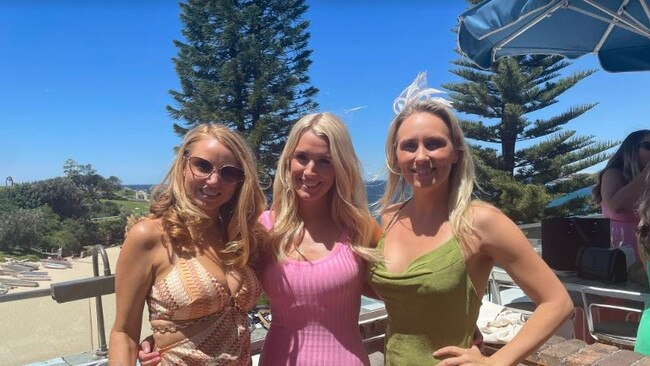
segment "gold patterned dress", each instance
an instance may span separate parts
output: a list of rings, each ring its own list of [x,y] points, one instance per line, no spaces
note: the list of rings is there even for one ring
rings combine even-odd
[[[206,323],[199,332],[181,341],[157,350],[161,356],[161,365],[221,365],[244,366],[251,365],[250,344],[250,333],[246,314],[254,305],[260,294],[261,288],[253,269],[246,267],[241,271],[242,287],[232,296],[227,288],[195,258],[177,258],[173,268],[162,280],[153,285],[147,299],[151,321],[160,319],[187,324]],[[159,329],[152,327],[153,331],[174,331],[168,327]]]

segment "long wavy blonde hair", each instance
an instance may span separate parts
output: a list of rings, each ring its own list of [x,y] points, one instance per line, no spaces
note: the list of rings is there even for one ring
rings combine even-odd
[[[397,133],[405,119],[416,113],[429,113],[442,119],[450,131],[453,148],[459,151],[458,160],[452,167],[449,179],[449,191],[448,214],[453,233],[458,238],[462,244],[466,245],[475,232],[472,222],[471,214],[472,194],[475,182],[475,171],[473,159],[458,120],[454,113],[446,106],[433,100],[421,100],[410,103],[394,118],[389,127],[385,148],[388,177],[384,194],[378,201],[377,208],[379,214],[385,212],[388,207],[411,198],[411,194],[407,184],[399,170],[397,162]]]
[[[193,251],[198,248],[194,244],[209,225],[215,225],[217,219],[225,232],[226,247],[217,253],[224,263],[240,268],[252,261],[258,261],[258,248],[265,232],[258,220],[266,205],[264,195],[259,183],[254,156],[244,139],[238,134],[219,124],[201,124],[188,131],[165,178],[156,190],[150,206],[150,218],[160,218],[168,242],[178,251]],[[233,153],[240,167],[244,170],[245,176],[230,201],[220,207],[220,217],[216,218],[210,217],[194,203],[184,184],[184,171],[189,154],[197,142],[205,139],[216,139]]]
[[[319,113],[303,116],[292,128],[279,160],[273,187],[273,200],[271,208],[275,216],[274,224],[270,234],[273,252],[277,260],[281,261],[286,258],[292,246],[299,243],[305,232],[304,222],[298,213],[298,200],[291,177],[290,166],[291,157],[304,133],[310,131],[328,142],[335,174],[335,182],[332,188],[331,215],[338,226],[346,229],[349,236],[351,249],[367,261],[376,261],[379,257],[376,251],[369,247],[377,226],[369,211],[365,187],[362,177],[361,165],[353,148],[350,136],[343,122],[332,113]]]

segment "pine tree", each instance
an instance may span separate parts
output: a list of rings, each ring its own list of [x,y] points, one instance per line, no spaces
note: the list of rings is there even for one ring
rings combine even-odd
[[[311,83],[307,72],[311,62],[310,58],[312,51],[307,48],[310,35],[307,31],[309,22],[301,18],[307,9],[304,0],[190,0],[180,4],[184,41],[174,40],[179,53],[173,60],[180,81],[181,91],[170,91],[178,107],[166,106],[173,119],[182,120],[182,125],[176,122],[173,127],[178,136],[183,136],[189,128],[201,123],[221,123],[243,134],[257,154],[262,172],[272,174],[292,123],[303,114],[318,108],[314,98],[318,91]]]
[[[490,70],[483,70],[465,59],[452,61],[458,68],[451,71],[466,81],[459,83],[450,83],[443,86],[449,90],[455,109],[468,115],[474,115],[485,120],[462,120],[463,129],[467,137],[482,144],[471,144],[477,164],[477,176],[482,191],[481,197],[495,204],[517,222],[534,222],[548,214],[560,215],[572,210],[585,209],[586,198],[574,200],[551,211],[544,209],[551,199],[591,184],[592,177],[587,174],[578,174],[583,170],[605,160],[610,156],[605,151],[614,146],[615,142],[596,142],[593,136],[578,136],[575,131],[566,129],[565,124],[593,108],[596,104],[588,103],[568,108],[565,112],[547,119],[537,118],[533,119],[530,114],[557,103],[560,95],[596,71],[594,70],[581,71],[562,77],[560,71],[571,64],[559,56],[530,55],[504,58],[497,61]],[[522,142],[527,142],[526,147],[521,147]]]

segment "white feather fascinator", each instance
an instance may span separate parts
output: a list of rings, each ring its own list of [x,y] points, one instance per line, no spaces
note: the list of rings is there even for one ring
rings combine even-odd
[[[427,72],[420,72],[412,83],[394,100],[393,107],[395,114],[399,114],[406,106],[420,100],[426,100],[428,99],[439,103],[448,108],[452,108],[452,104],[449,100],[439,97],[434,97],[434,95],[444,93],[443,91],[428,87],[427,82]]]

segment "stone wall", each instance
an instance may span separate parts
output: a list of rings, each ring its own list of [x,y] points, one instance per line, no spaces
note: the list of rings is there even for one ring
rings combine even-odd
[[[550,339],[524,361],[520,365],[543,366],[586,366],[590,365],[603,366],[650,366],[650,358],[634,352],[630,350],[622,349],[618,347],[601,343],[596,343],[589,345],[582,340],[572,339],[568,340],[557,336],[555,336]],[[498,347],[487,345],[485,353],[490,354],[496,351]]]

